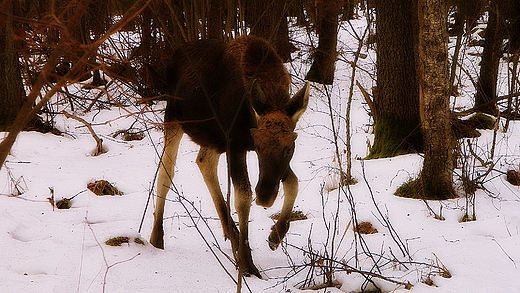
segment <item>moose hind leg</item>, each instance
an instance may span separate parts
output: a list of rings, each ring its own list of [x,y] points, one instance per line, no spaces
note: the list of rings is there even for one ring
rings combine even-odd
[[[289,170],[289,174],[283,182],[284,192],[284,202],[283,207],[278,220],[271,228],[271,232],[268,239],[269,246],[272,250],[276,250],[289,229],[293,206],[298,193],[298,179],[292,170]]]
[[[164,209],[166,197],[171,185],[174,174],[174,170],[179,146],[183,133],[181,127],[177,124],[165,126],[164,135],[164,140],[165,146],[159,164],[159,173],[157,183],[157,194],[156,205],[154,215],[154,223],[150,239],[150,243],[155,247],[162,249],[164,248],[164,236],[163,221]]]

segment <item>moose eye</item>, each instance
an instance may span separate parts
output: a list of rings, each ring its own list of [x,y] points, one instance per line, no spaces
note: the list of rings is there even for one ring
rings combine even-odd
[[[293,148],[291,147],[285,147],[283,151],[283,155],[284,157],[288,157],[292,156],[293,152]]]

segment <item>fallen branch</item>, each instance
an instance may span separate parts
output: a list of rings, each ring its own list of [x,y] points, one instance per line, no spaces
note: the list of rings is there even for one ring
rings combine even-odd
[[[102,144],[103,140],[97,136],[92,127],[92,125],[83,119],[74,115],[70,114],[64,110],[62,112],[67,118],[71,118],[78,121],[82,123],[86,126],[96,142],[96,147],[92,153],[93,156],[97,156],[107,152],[106,148],[105,150]]]

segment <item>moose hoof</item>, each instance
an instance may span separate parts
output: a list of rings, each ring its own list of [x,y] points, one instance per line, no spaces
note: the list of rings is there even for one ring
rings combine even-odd
[[[279,244],[280,243],[276,243],[269,241],[269,246],[272,251],[274,251],[278,248]]]
[[[246,269],[244,269],[242,273],[244,277],[250,277],[252,275],[256,276],[257,278],[262,279],[262,277],[259,271],[255,266],[251,267]]]
[[[289,221],[279,220],[276,224],[271,227],[271,231],[269,236],[268,239],[269,246],[271,250],[276,250],[282,241],[286,234],[289,228]]]
[[[278,237],[273,237],[269,236],[268,242],[270,249],[274,251],[275,250],[277,249],[280,243],[280,239],[279,241]],[[272,239],[275,238],[277,239]]]

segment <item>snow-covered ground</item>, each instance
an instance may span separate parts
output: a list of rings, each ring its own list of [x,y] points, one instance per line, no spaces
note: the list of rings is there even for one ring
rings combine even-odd
[[[185,137],[182,141],[174,180],[180,196],[171,192],[165,214],[165,250],[157,250],[147,242],[151,229],[154,198],[149,196],[162,146],[162,135],[151,123],[161,121],[152,113],[141,115],[134,127],[147,130],[144,140],[128,142],[110,138],[110,134],[129,127],[137,118],[118,108],[82,114],[103,139],[108,152],[96,157],[89,155],[95,144],[87,129],[75,120],[57,116],[57,126],[66,133],[62,136],[29,132],[20,135],[0,173],[0,271],[2,292],[236,292],[234,264],[225,256],[231,254],[229,242],[224,241],[216,212],[195,163],[197,147]],[[300,180],[300,192],[294,208],[308,216],[307,220],[293,222],[285,241],[277,251],[270,251],[266,240],[273,222],[269,217],[280,210],[281,199],[270,209],[252,206],[250,220],[250,244],[257,267],[262,271],[263,279],[244,278],[242,292],[316,292],[298,289],[312,276],[317,284],[322,281],[320,266],[326,256],[353,267],[374,273],[397,282],[413,284],[412,290],[378,277],[371,279],[385,292],[520,292],[520,202],[519,189],[506,182],[503,173],[491,172],[485,185],[488,191],[478,190],[476,194],[476,221],[460,223],[466,204],[465,198],[427,204],[446,219],[437,221],[423,201],[394,197],[393,192],[404,182],[417,175],[421,168],[421,156],[413,155],[367,161],[353,160],[353,175],[359,182],[347,188],[327,191],[337,184],[335,150],[327,98],[322,87],[314,87],[309,107],[299,123],[297,145],[292,165]],[[367,142],[372,140],[366,106],[360,93],[355,92],[352,107],[352,151],[354,158],[367,155]],[[520,124],[512,123],[507,133],[498,133],[495,168],[504,171],[517,167],[520,159]],[[350,67],[339,61],[336,85],[328,88],[340,139],[344,140],[344,116],[350,76]],[[64,210],[53,209],[48,200],[50,186],[54,189],[56,199],[69,198],[86,189],[87,183],[102,179],[107,180],[125,193],[121,196],[97,196],[87,190],[72,199],[72,208]],[[321,289],[317,292],[361,292],[365,279],[360,273],[339,269],[333,277],[342,287]],[[352,227],[351,203],[355,204],[356,220],[371,222],[379,233],[362,236],[362,242],[356,240]],[[118,247],[108,246],[103,242],[118,235],[145,240],[144,245],[131,242]],[[482,137],[475,139],[480,155],[490,150],[493,131],[481,131]],[[350,61],[357,45],[346,32],[342,35],[341,50]],[[255,185],[257,176],[255,154],[249,156],[251,181]],[[12,197],[13,179],[26,188],[21,196]],[[358,72],[358,79],[368,90],[373,84],[369,77]],[[220,168],[221,182],[226,190],[226,168],[222,157]],[[438,267],[443,267],[451,274],[451,278],[442,277]],[[374,68],[370,56],[363,60],[367,69]],[[314,266],[300,266],[315,257]],[[430,278],[436,286],[429,286],[421,282]],[[311,249],[322,256],[321,260],[309,253]],[[339,150],[343,154],[344,146],[340,141]]]

